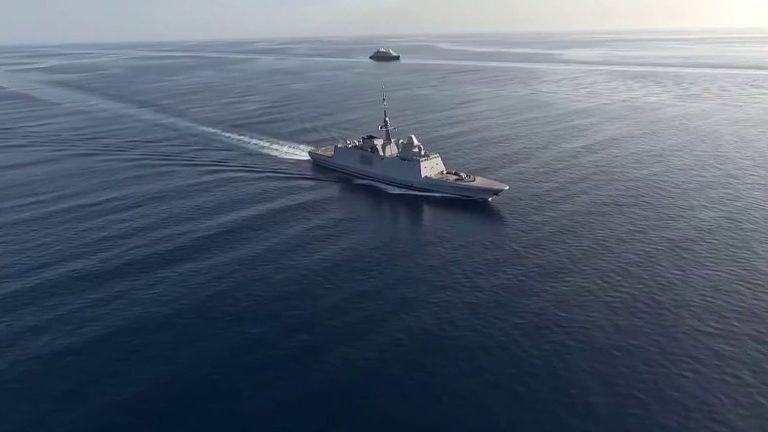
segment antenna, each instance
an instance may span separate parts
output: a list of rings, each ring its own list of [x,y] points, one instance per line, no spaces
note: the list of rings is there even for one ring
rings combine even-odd
[[[387,113],[386,94],[384,85],[382,83],[382,102],[384,110],[384,119],[382,125],[378,128],[385,131],[385,142],[392,143],[392,139],[390,131],[393,128],[391,128]]]

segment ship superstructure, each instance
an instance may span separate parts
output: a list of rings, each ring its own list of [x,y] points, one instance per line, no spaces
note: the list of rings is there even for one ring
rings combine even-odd
[[[316,164],[351,175],[399,187],[418,191],[444,194],[467,198],[488,200],[508,189],[507,185],[497,181],[446,168],[439,154],[427,151],[414,134],[396,141],[392,139],[392,128],[387,111],[386,93],[382,87],[382,102],[384,110],[384,117],[379,129],[384,134],[383,138],[373,135],[366,135],[357,140],[347,140],[340,144],[322,147],[309,151],[310,157]]]

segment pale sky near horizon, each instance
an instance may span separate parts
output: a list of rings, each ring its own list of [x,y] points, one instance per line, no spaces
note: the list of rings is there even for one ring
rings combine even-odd
[[[37,43],[156,40],[189,40],[299,36],[438,33],[603,30],[717,28],[768,28],[768,0],[472,0],[464,1],[442,0],[98,0],[0,0],[0,43]]]

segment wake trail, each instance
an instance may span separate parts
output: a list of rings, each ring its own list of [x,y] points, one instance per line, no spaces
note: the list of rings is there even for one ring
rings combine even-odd
[[[237,145],[242,148],[280,158],[292,160],[309,160],[308,152],[313,146],[264,137],[257,137],[235,133],[212,127],[201,125],[185,119],[157,111],[148,107],[142,107],[116,101],[106,97],[78,89],[44,83],[34,80],[23,79],[0,71],[0,80],[2,84],[10,89],[41,99],[63,105],[68,105],[101,115],[118,113],[132,118],[157,124],[170,125],[179,129],[201,133],[215,138],[221,141]]]
[[[308,160],[309,156],[307,152],[314,147],[297,143],[253,137],[225,131],[207,126],[195,125],[198,130],[205,133],[218,136],[230,142],[250,150],[253,150],[281,158],[299,160]]]

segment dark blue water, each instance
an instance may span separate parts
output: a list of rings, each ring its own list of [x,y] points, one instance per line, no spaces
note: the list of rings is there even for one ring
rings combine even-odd
[[[768,80],[767,34],[710,34],[538,35],[255,41],[0,48],[0,431],[282,430],[287,431],[503,430],[580,431],[767,431],[768,427]],[[391,118],[401,134],[414,133],[450,166],[505,181],[512,188],[490,204],[417,195],[355,181],[310,165],[305,149],[370,132],[380,123],[379,88],[388,85]],[[365,57],[382,44],[404,54],[400,64],[375,64]]]

